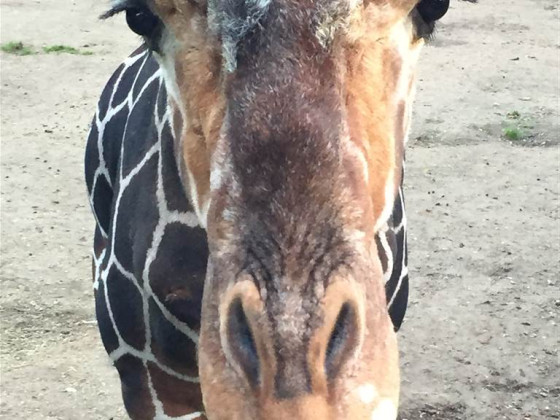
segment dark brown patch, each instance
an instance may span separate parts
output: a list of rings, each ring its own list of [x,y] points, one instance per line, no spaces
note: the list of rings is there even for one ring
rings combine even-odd
[[[121,384],[123,399],[127,412],[131,418],[141,420],[148,420],[153,418],[155,414],[155,409],[152,402],[148,386],[148,381],[147,372],[141,360],[130,355],[125,355],[115,362],[115,366],[119,373],[121,380]]]
[[[199,384],[184,381],[173,376],[169,375],[149,361],[147,364],[154,388],[160,401],[162,402],[165,414],[175,417],[185,415],[197,411],[203,410],[202,395]]]

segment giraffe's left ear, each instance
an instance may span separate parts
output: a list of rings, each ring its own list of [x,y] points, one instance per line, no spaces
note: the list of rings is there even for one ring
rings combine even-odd
[[[449,0],[421,0],[416,7],[418,12],[424,21],[429,24],[434,22],[442,18],[446,13],[449,7]]]

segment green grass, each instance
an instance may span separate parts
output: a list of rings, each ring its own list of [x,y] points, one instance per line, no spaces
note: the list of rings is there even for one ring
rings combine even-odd
[[[505,128],[503,132],[505,137],[508,139],[512,141],[516,141],[522,139],[523,135],[520,129],[516,127],[507,127],[509,128]]]
[[[94,53],[90,51],[83,51],[73,47],[65,45],[53,45],[49,46],[43,47],[43,52],[47,54],[61,54],[61,53],[77,55],[91,55]]]
[[[0,46],[1,51],[11,54],[22,56],[37,54],[31,47],[24,44],[20,41],[14,41],[2,44]]]
[[[502,137],[507,140],[514,142],[525,142],[534,136],[534,131],[535,125],[532,116],[527,114],[522,114],[515,109],[508,112],[502,124]]]
[[[6,43],[0,45],[0,48],[3,52],[20,56],[33,55],[39,53],[31,46],[27,45],[20,41],[14,41]],[[93,51],[86,51],[75,48],[70,46],[64,45],[52,45],[50,46],[46,46],[42,48],[43,53],[48,54],[65,54],[82,55],[86,56],[89,55],[93,55]]]

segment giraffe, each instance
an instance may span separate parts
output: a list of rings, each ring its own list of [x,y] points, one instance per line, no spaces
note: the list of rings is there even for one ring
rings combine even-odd
[[[103,344],[120,375],[124,406],[132,419],[396,419],[399,393],[398,353],[395,333],[403,321],[408,299],[406,224],[402,186],[404,155],[414,88],[414,68],[420,48],[448,7],[447,0],[168,0],[117,0],[103,18],[124,12],[130,29],[143,37],[143,45],[130,55],[111,77],[101,95],[86,143],[85,177],[95,222],[92,266],[96,315]]]

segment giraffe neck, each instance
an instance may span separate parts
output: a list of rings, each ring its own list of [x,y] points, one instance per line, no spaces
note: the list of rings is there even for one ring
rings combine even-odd
[[[90,132],[86,157],[86,174],[91,204],[97,221],[94,251],[94,282],[97,316],[104,345],[121,376],[125,405],[132,418],[175,418],[192,419],[200,417],[202,408],[196,360],[201,297],[208,253],[205,234],[182,186],[176,159],[171,115],[159,66],[145,49],[141,49],[126,60],[113,77],[102,97]],[[174,263],[175,257],[181,264]]]

